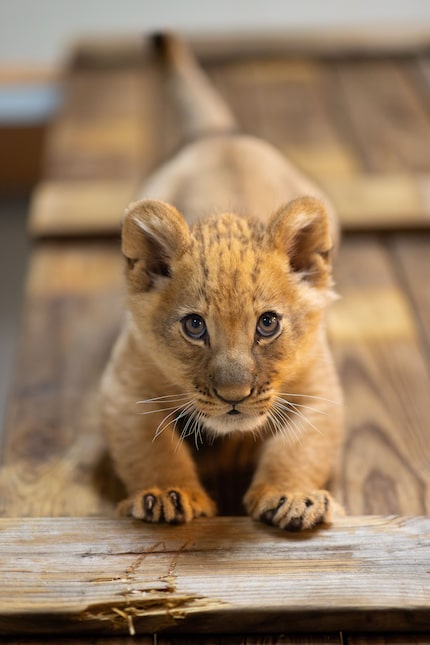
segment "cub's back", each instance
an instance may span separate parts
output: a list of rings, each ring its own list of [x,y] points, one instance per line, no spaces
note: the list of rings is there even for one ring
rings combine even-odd
[[[140,191],[139,198],[160,199],[172,204],[181,212],[190,224],[206,216],[221,212],[233,212],[266,222],[270,216],[280,205],[304,195],[317,197],[327,202],[319,188],[296,168],[278,151],[271,145],[252,136],[236,134],[224,134],[204,137],[188,145],[147,180]],[[333,233],[336,229],[334,214],[332,214]]]

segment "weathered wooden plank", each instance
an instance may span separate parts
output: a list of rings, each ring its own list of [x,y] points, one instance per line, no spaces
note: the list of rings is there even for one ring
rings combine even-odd
[[[104,180],[84,181],[46,181],[39,183],[32,196],[30,208],[29,225],[29,232],[34,237],[44,237],[51,236],[60,237],[71,236],[114,235],[119,236],[121,219],[125,208],[129,202],[135,199],[139,185],[139,181],[124,179],[117,180],[109,179]]]
[[[415,57],[410,62],[408,68],[409,75],[411,76],[413,82],[417,84],[417,89],[421,95],[423,100],[428,107],[430,104],[430,56],[422,54]]]
[[[240,61],[208,66],[212,78],[231,105],[244,129],[271,141],[304,170],[318,181],[336,206],[344,230],[389,230],[430,227],[430,157],[429,148],[430,122],[412,84],[412,76],[403,67],[372,61],[341,65],[339,77],[332,71],[337,66],[315,60],[293,60],[274,58],[268,60]],[[116,232],[123,209],[146,171],[178,144],[180,135],[174,112],[160,94],[160,79],[154,67],[146,66],[132,72],[74,71],[70,76],[68,99],[51,132],[47,149],[48,175],[57,179],[76,179],[69,184],[60,182],[57,187],[51,182],[42,186],[33,199],[31,224],[34,235],[82,234],[96,232],[110,235]],[[118,171],[114,167],[122,153],[115,148],[128,145],[121,124],[132,123],[143,131],[129,136],[134,152],[133,169],[127,161]],[[391,81],[401,77],[402,83],[377,86],[387,68]],[[355,96],[362,84],[364,89],[356,103]],[[378,172],[363,172],[362,164]]]
[[[21,638],[14,638],[13,645],[36,645],[42,642],[46,645],[51,642],[57,645],[95,645],[221,645],[269,645],[344,645],[340,635],[329,634],[325,635],[287,635],[283,634],[277,635],[272,634],[266,635],[230,635],[222,634],[208,635],[204,634],[183,636],[175,634],[170,636],[154,634],[143,636],[128,636],[123,635],[115,637],[87,637],[80,635],[76,638],[70,637],[61,638],[55,637],[55,641],[48,636],[22,640]],[[417,641],[411,640],[411,645]]]
[[[429,47],[430,33],[427,25],[417,25],[409,27],[383,26],[368,26],[364,29],[342,25],[342,28],[317,29],[317,30],[296,29],[279,33],[272,29],[269,36],[261,32],[241,34],[204,34],[204,36],[195,34],[189,40],[200,56],[213,59],[225,59],[229,57],[249,57],[279,54],[280,53],[295,56],[311,55],[324,58],[392,56],[414,55],[418,52],[426,53]]]
[[[329,66],[316,59],[298,59],[274,58],[267,60],[239,61],[215,68],[209,68],[220,89],[233,109],[241,126],[247,131],[252,132],[275,145],[308,174],[317,178],[321,176],[350,176],[360,167],[353,150],[338,135],[334,120],[327,110],[326,96],[330,83]]]
[[[270,30],[270,34],[261,32],[255,33],[238,33],[226,34],[206,33],[202,35],[191,33],[188,40],[199,56],[205,60],[216,61],[259,56],[287,55],[298,56],[309,55],[326,58],[391,56],[395,57],[427,52],[430,44],[430,31],[427,25],[393,26],[357,28],[344,26],[340,28],[310,29],[296,29],[289,31]],[[152,54],[151,42],[130,34],[126,36],[115,35],[98,37],[94,34],[89,37],[82,37],[74,44],[73,59],[76,65],[83,68],[113,68],[134,66],[140,62],[143,54]]]
[[[426,237],[414,235],[412,236],[395,236],[390,243],[398,260],[403,277],[407,287],[407,292],[411,299],[413,308],[418,321],[423,340],[427,347],[427,355],[430,359],[430,245],[430,240]]]
[[[0,485],[0,515],[90,515],[109,512],[109,477],[102,475],[103,447],[97,423],[97,394],[98,382],[123,316],[122,279],[122,260],[116,244],[83,243],[70,246],[59,244],[41,245],[33,252],[29,266],[29,277],[24,318],[15,372],[15,385],[12,391],[5,427],[1,456]]]
[[[396,174],[356,174],[351,177],[318,176],[314,166],[314,175],[335,206],[343,231],[394,231],[399,230],[430,229],[430,175]],[[30,211],[29,229],[32,237],[61,237],[91,235],[118,235],[122,216],[125,207],[137,194],[138,181],[125,179],[88,181],[46,181],[39,184],[32,197]],[[172,138],[165,132],[163,148],[172,147]],[[304,154],[299,164],[310,172],[312,164],[307,162]],[[168,121],[173,125],[172,115]]]
[[[411,307],[397,280],[391,256],[385,247],[375,239],[355,237],[345,240],[340,252],[337,274],[338,289],[342,297],[333,307],[330,323],[334,351],[345,393],[347,430],[340,486],[347,508],[354,513],[380,513],[419,514],[430,512],[430,460],[428,432],[430,378]]]
[[[157,645],[218,645],[221,643],[227,645],[342,645],[340,635],[288,635],[284,634],[278,635],[260,635],[228,636],[220,634],[208,637],[203,635],[183,637],[179,635],[171,637],[162,636],[157,638]]]
[[[430,634],[415,635],[407,634],[403,634],[401,635],[372,635],[348,636],[347,645],[430,645]]]
[[[69,633],[73,632],[130,633],[160,632],[167,629],[180,632],[242,632],[265,633],[269,630],[286,633],[339,630],[347,626],[352,630],[422,630],[430,627],[430,580],[428,572],[430,519],[362,518],[339,519],[332,528],[311,534],[291,535],[246,519],[221,518],[179,526],[149,526],[126,520],[66,519],[0,520],[0,551],[0,633]]]
[[[143,176],[158,158],[156,137],[157,111],[154,103],[157,93],[158,72],[148,65],[136,70],[95,71],[91,70],[71,70],[67,84],[67,92],[63,106],[52,125],[47,139],[45,161],[45,177],[52,179],[89,179],[120,178],[135,179]]]
[[[430,229],[430,174],[398,173],[357,173],[353,176],[340,178],[319,176],[318,181],[333,203],[339,216],[342,227],[345,231],[387,231],[425,229]]]
[[[357,61],[338,64],[339,84],[339,98],[342,102],[343,108],[349,116],[351,133],[355,138],[367,170],[376,172],[421,171],[428,171],[430,164],[430,149],[428,143],[430,139],[430,118],[416,91],[403,71],[401,65],[397,65],[390,61]]]

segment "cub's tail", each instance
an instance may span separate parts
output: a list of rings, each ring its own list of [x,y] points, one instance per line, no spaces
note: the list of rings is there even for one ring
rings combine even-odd
[[[229,108],[224,102],[198,64],[193,54],[184,41],[173,35],[163,33],[152,36],[153,45],[165,68],[168,76],[168,80],[173,98],[178,108],[184,135],[188,139],[195,139],[212,133],[231,132],[237,131],[238,127],[235,119]]]

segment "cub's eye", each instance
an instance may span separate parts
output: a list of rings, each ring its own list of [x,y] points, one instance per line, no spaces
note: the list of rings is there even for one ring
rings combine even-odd
[[[273,312],[264,312],[258,320],[256,329],[258,334],[262,337],[268,338],[274,336],[279,331],[280,327],[280,321],[277,314]]]
[[[200,315],[196,314],[190,314],[182,319],[182,326],[184,331],[187,336],[193,339],[198,340],[203,338],[207,332],[206,324],[204,320]]]

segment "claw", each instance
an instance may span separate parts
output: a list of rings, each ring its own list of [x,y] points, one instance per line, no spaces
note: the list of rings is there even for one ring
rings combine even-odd
[[[294,518],[293,518],[288,522],[284,528],[285,530],[293,532],[296,532],[301,530],[303,525],[303,518],[301,517],[296,517]]]
[[[144,497],[144,507],[147,512],[152,512],[153,509],[155,505],[156,500],[154,495],[150,494],[149,494]]]

